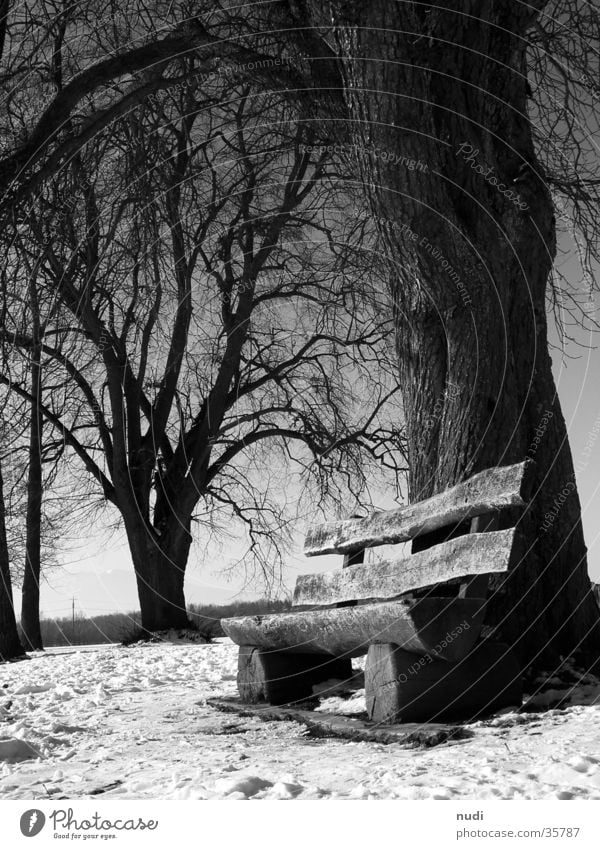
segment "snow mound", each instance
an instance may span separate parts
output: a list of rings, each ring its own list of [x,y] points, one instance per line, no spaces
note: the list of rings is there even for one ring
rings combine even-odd
[[[267,795],[267,798],[283,799],[292,799],[301,794],[305,788],[300,784],[293,783],[282,781],[277,781],[270,789]]]
[[[254,796],[261,791],[273,786],[272,782],[256,776],[249,776],[241,778],[228,778],[220,779],[215,782],[215,791],[221,795],[230,797],[233,794],[240,794],[246,798]]]
[[[361,689],[349,695],[333,695],[326,698],[321,698],[319,705],[315,710],[318,713],[328,713],[349,716],[362,716],[366,717],[366,705],[365,690]]]

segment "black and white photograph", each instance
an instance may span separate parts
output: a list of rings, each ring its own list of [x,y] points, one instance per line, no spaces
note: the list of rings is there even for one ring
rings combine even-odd
[[[0,0],[0,816],[3,847],[56,845],[56,839],[119,840],[124,848],[200,840],[215,845],[361,845],[384,838],[430,846],[596,846],[600,770],[600,9],[596,0],[135,0]],[[224,801],[267,802],[247,819],[230,815]],[[293,822],[283,801],[312,803]]]

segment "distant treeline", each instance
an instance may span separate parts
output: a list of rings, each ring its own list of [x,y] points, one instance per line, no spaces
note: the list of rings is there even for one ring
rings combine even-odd
[[[73,623],[72,617],[42,620],[41,627],[44,646],[48,647],[57,646],[128,642],[141,631],[140,616],[139,610],[128,613],[117,613],[86,618],[81,614],[77,614]],[[200,632],[209,639],[224,636],[220,625],[220,619],[238,615],[256,615],[274,612],[280,612],[290,609],[290,602],[286,600],[274,600],[261,599],[254,601],[242,601],[224,605],[207,605],[191,604],[188,609],[190,619]],[[600,584],[592,583],[593,592],[600,607]]]
[[[72,617],[52,619],[42,619],[41,626],[44,647],[127,642],[141,629],[141,619],[139,611],[86,617],[77,613],[74,622]],[[209,639],[224,635],[219,620],[230,616],[243,615],[255,615],[272,612],[279,612],[289,609],[290,601],[270,601],[265,598],[254,601],[242,601],[222,606],[191,604],[188,609],[190,619],[200,632]]]
[[[205,605],[191,604],[188,608],[190,618],[203,634],[210,638],[224,636],[220,623],[220,619],[240,615],[255,615],[282,612],[290,609],[292,603],[288,600],[273,600],[261,599],[254,601],[238,602],[227,605]]]

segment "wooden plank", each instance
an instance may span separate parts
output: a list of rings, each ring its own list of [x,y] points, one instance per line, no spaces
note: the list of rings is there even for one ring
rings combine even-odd
[[[464,535],[421,552],[393,560],[372,564],[352,566],[330,572],[297,576],[293,605],[323,605],[352,600],[389,599],[414,590],[466,576],[507,572],[518,560],[518,551],[514,544],[516,529],[512,528],[504,531]]]
[[[505,508],[525,506],[532,462],[527,461],[510,466],[493,468],[480,473],[444,492],[423,501],[391,511],[375,512],[363,519],[353,518],[341,521],[324,523],[309,528],[305,540],[304,553],[309,556],[331,553],[347,553],[361,548],[402,542],[427,533],[442,527]]]
[[[370,644],[378,642],[398,644],[407,651],[422,654],[430,653],[434,656],[449,661],[458,660],[470,650],[481,630],[484,614],[484,600],[427,597],[415,600],[407,599],[348,607],[328,608],[226,619],[220,620],[224,631],[236,644],[294,653],[320,653],[340,657],[355,657],[366,653]]]
[[[283,704],[313,698],[313,687],[317,684],[334,679],[341,681],[349,681],[352,677],[352,666],[349,658],[333,658],[329,655],[284,653],[276,651],[267,651],[251,646],[240,646],[238,658],[238,670],[237,681],[240,697],[244,702],[253,703],[266,702],[272,704]]]
[[[367,710],[370,719],[380,723],[415,722],[434,722],[472,718],[490,713],[505,707],[520,707],[522,700],[522,684],[520,668],[514,655],[507,645],[486,640],[477,644],[464,659],[456,663],[444,663],[426,656],[419,658],[392,645],[374,645],[370,647],[365,670],[365,683]]]
[[[360,742],[374,742],[382,744],[398,744],[410,748],[429,748],[454,740],[470,739],[474,734],[471,730],[460,725],[433,723],[427,725],[417,724],[409,724],[382,727],[365,719],[304,709],[299,707],[273,707],[262,705],[249,705],[232,698],[208,698],[205,703],[220,711],[267,722],[276,721],[296,722],[305,726],[309,730],[306,736],[319,739],[328,738],[337,738]]]
[[[483,598],[487,598],[489,583],[489,578],[487,574],[471,576],[461,584],[459,591],[459,597],[464,598],[472,597]],[[499,519],[498,514],[488,514],[472,519],[470,531],[473,534],[497,531],[499,526]]]

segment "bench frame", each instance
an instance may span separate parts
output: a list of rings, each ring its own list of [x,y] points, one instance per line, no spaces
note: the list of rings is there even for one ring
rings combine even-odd
[[[514,525],[511,515],[527,506],[530,462],[487,470],[439,495],[401,509],[309,528],[306,539],[305,554],[344,553],[342,571],[298,577],[293,608],[289,613],[221,620],[225,632],[239,645],[238,688],[242,702],[284,704],[308,700],[330,680],[352,682],[351,657],[367,653],[365,684],[368,715],[375,723],[424,722],[473,717],[508,706],[521,705],[522,685],[518,663],[507,645],[480,639],[490,574],[508,572],[517,565],[519,554],[515,529],[499,530],[504,523]],[[398,561],[368,566],[363,561],[366,547],[412,540],[413,554]]]

